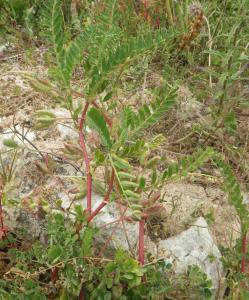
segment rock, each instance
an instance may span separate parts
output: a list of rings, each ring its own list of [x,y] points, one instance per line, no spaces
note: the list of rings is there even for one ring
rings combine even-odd
[[[57,136],[57,139],[62,138],[63,140],[67,139],[76,139],[78,138],[78,134],[77,133],[74,129],[73,127],[72,118],[70,113],[69,110],[62,108],[55,108],[57,109],[48,110],[53,113],[54,113],[56,117],[60,120],[61,119],[60,123],[56,125],[56,127],[59,133],[59,136]]]
[[[220,288],[220,281],[224,274],[222,264],[220,260],[221,254],[218,248],[215,244],[210,234],[208,229],[208,225],[205,219],[200,216],[192,225],[190,228],[182,232],[178,235],[169,238],[165,240],[160,240],[158,249],[160,257],[165,257],[167,261],[171,261],[174,265],[174,269],[176,273],[182,273],[187,271],[188,266],[193,265],[199,266],[201,270],[205,272],[212,281],[213,285],[213,290],[216,291]]]
[[[70,127],[70,125],[62,124],[57,124],[57,130],[59,131],[61,138],[67,140],[65,139],[70,139],[75,138],[76,140],[78,136],[76,132],[73,128]]]
[[[166,230],[164,239],[171,236],[177,235],[189,227],[197,217],[204,216],[209,224],[210,231],[215,243],[227,247],[231,246],[231,243],[235,244],[240,232],[240,226],[235,208],[229,203],[227,194],[219,188],[212,186],[208,186],[204,187],[203,185],[184,182],[167,183],[163,188],[164,200],[163,204],[167,214],[163,221]]]
[[[13,207],[4,207],[4,223],[11,232],[17,233],[23,230],[27,231],[27,234],[25,234],[25,238],[31,241],[39,239],[43,245],[46,241],[46,234],[47,234],[45,230],[45,220],[44,218],[40,218],[36,215],[34,215],[23,208],[17,206]]]
[[[93,225],[100,229],[97,239],[100,244],[104,244],[108,241],[107,248],[117,249],[121,248],[134,254],[136,250],[138,238],[138,222],[124,222],[124,227],[121,221],[117,222],[120,218],[121,214],[118,203],[112,202],[106,205],[97,215],[92,221]],[[92,196],[92,212],[99,206],[103,199],[103,197],[93,193]],[[62,207],[67,208],[70,200],[66,197],[62,198]],[[86,197],[84,199],[73,203],[76,204],[81,204],[86,209]],[[125,214],[127,216],[131,214],[128,209]],[[124,210],[124,206],[120,206],[121,209]]]

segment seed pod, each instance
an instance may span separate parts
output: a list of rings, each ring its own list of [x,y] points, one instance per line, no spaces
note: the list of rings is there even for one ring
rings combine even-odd
[[[140,199],[140,195],[130,190],[126,190],[125,193],[127,197],[132,199],[132,198],[137,200]]]
[[[135,221],[139,221],[140,220],[142,215],[140,210],[134,210],[132,213],[132,219]]]
[[[126,172],[120,171],[119,173],[118,171],[118,176],[123,179],[128,179],[135,180],[136,178],[137,177],[131,174]]]
[[[51,112],[43,110],[38,110],[35,115],[36,117],[36,121],[35,128],[39,130],[45,129],[54,124],[56,120],[56,116]]]
[[[149,199],[142,201],[142,203],[140,203],[144,206],[148,206],[146,207],[152,206],[155,202],[159,200],[161,195],[161,192],[156,192],[152,194]]]
[[[114,161],[113,161],[115,166],[120,169],[130,169],[131,167],[128,161],[126,161],[126,160],[119,157],[113,154],[112,156]]]
[[[137,183],[129,181],[122,181],[122,185],[125,189],[134,188],[134,189],[138,187],[139,185]]]
[[[144,207],[140,204],[132,204],[131,207],[131,209],[135,211],[138,210],[142,210],[143,208]]]

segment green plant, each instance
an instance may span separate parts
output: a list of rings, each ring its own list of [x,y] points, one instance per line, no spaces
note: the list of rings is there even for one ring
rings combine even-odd
[[[227,33],[219,32],[220,21],[211,24],[213,6],[209,4],[204,7],[195,4],[195,12],[192,16],[187,13],[187,3],[166,1],[167,19],[170,29],[155,30],[149,23],[151,10],[145,0],[143,11],[144,23],[136,26],[136,16],[132,15],[133,24],[126,30],[126,23],[129,18],[123,18],[125,10],[119,1],[106,0],[92,10],[87,6],[87,20],[75,30],[67,26],[67,22],[70,18],[61,0],[53,0],[46,4],[43,12],[46,25],[54,50],[52,56],[55,62],[51,63],[48,79],[44,80],[29,73],[22,74],[35,89],[54,99],[70,111],[74,126],[79,136],[78,141],[66,143],[63,152],[68,159],[77,163],[83,160],[85,169],[76,197],[80,199],[87,195],[87,205],[84,212],[80,207],[76,208],[77,219],[74,225],[62,215],[54,215],[52,221],[47,220],[48,242],[45,246],[38,243],[34,244],[28,252],[11,250],[12,259],[23,273],[16,274],[16,281],[4,280],[0,282],[4,299],[10,294],[9,299],[19,297],[24,292],[24,299],[44,299],[58,296],[62,299],[84,298],[91,299],[151,299],[170,294],[170,284],[164,277],[166,271],[164,263],[160,261],[154,264],[145,265],[144,241],[145,227],[148,217],[155,216],[163,209],[161,189],[165,182],[183,179],[201,167],[204,163],[213,159],[218,168],[222,173],[231,204],[235,207],[240,219],[242,240],[237,252],[236,265],[241,260],[241,273],[245,273],[247,252],[246,245],[246,236],[248,228],[248,211],[244,203],[240,187],[230,167],[218,152],[221,148],[208,145],[218,129],[224,129],[224,134],[236,135],[236,106],[241,101],[230,98],[229,89],[242,78],[241,68],[238,72],[239,63],[247,61],[245,41],[240,34],[247,15],[243,15],[243,20]],[[176,104],[178,83],[187,81],[191,67],[206,68],[206,63],[209,69],[203,74],[194,74],[198,79],[198,84],[193,80],[190,85],[197,90],[202,80],[209,83],[209,91],[215,100],[209,111],[211,118],[211,123],[198,124],[196,132],[202,137],[200,150],[195,150],[196,140],[186,152],[191,154],[165,167],[165,162],[159,151],[166,139],[162,134],[156,134],[150,129],[156,127]],[[123,204],[125,208],[116,222],[139,222],[138,257],[131,257],[121,250],[110,260],[95,255],[93,244],[96,232],[91,226],[91,222],[110,201]],[[152,99],[141,106],[124,105],[116,100],[118,92],[123,89],[125,76],[130,70],[131,63],[146,62],[146,71],[158,53],[166,60],[167,80],[163,85],[152,90]],[[187,273],[181,277],[183,290],[187,286],[189,290],[188,298],[193,292],[196,298],[210,299],[210,280],[196,267],[190,267]],[[35,130],[45,130],[57,122],[56,116],[48,110],[40,110],[35,113]],[[49,167],[50,157],[41,154],[43,162],[37,164],[44,173],[50,175],[54,172]],[[92,210],[92,193],[94,189],[104,198],[96,209]],[[234,49],[226,55],[222,45],[228,35],[228,45],[241,43],[241,49]],[[100,140],[89,145],[88,139],[89,133],[86,126],[96,133]],[[78,68],[83,74],[80,84],[75,87],[74,76]],[[104,170],[103,183],[96,176],[98,170]],[[175,62],[186,60],[186,65],[179,67]],[[3,167],[2,176],[7,180],[6,171]],[[140,63],[133,70],[140,73]],[[15,148],[13,141],[8,141],[9,147]],[[244,274],[238,274],[237,281],[241,280]],[[205,11],[209,5],[210,17]],[[241,296],[247,293],[241,289]],[[221,50],[212,50],[212,46]],[[22,276],[29,276],[25,281]]]
[[[198,266],[194,265],[193,266],[189,266],[187,271],[186,274],[184,274],[180,275],[179,279],[179,288],[183,290],[183,293],[186,293],[186,297],[190,297],[194,299],[204,299],[202,300],[212,299],[212,294],[211,290],[212,284],[211,280],[208,279],[206,274],[201,271]]]
[[[76,299],[79,294],[83,295],[88,299],[123,299],[152,299],[157,294],[163,293],[169,290],[169,283],[163,274],[167,271],[168,266],[162,261],[147,265],[141,268],[137,261],[128,256],[124,251],[120,250],[117,251],[114,259],[108,259],[95,257],[95,251],[93,245],[94,229],[86,225],[84,221],[84,214],[80,207],[75,207],[78,221],[83,225],[81,231],[76,234],[74,224],[60,214],[55,214],[52,218],[48,218],[46,223],[47,237],[48,242],[46,246],[38,242],[31,245],[29,249],[25,251],[13,248],[9,250],[9,256],[11,263],[14,267],[9,266],[9,276],[4,280],[0,280],[0,299],[6,299],[11,300],[15,298],[28,300],[29,299],[48,299],[60,294],[60,299]],[[52,285],[45,284],[52,274]],[[15,277],[14,282],[11,276]]]

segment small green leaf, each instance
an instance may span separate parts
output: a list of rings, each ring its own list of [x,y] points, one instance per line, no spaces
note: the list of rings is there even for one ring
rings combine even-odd
[[[99,164],[103,163],[105,160],[105,156],[103,152],[101,150],[97,149],[96,150],[94,154],[95,158],[95,161]]]
[[[90,125],[93,129],[97,130],[101,138],[103,143],[106,147],[111,148],[111,144],[110,134],[106,124],[105,120],[103,116],[99,110],[93,107],[93,108],[90,109],[88,113],[88,117],[90,124]]]
[[[108,277],[106,280],[106,285],[108,289],[112,288],[113,284],[113,278]]]
[[[12,139],[4,139],[3,142],[4,145],[9,148],[13,148],[14,149],[19,148],[19,145]]]
[[[134,275],[130,273],[126,273],[128,274],[124,274],[123,276],[125,279],[132,280],[134,279]]]
[[[57,262],[62,254],[62,250],[60,246],[61,245],[53,245],[48,251],[48,258],[50,259],[51,263],[53,263]]]
[[[144,189],[146,184],[145,178],[144,177],[140,177],[139,182],[139,189]]]
[[[104,296],[104,300],[111,300],[112,299],[112,295],[111,292],[106,292]]]
[[[126,170],[131,168],[131,167],[128,161],[117,156],[113,154],[112,153],[113,162],[116,168],[117,167],[119,169],[124,169]]]
[[[104,97],[102,101],[105,102],[109,100],[109,98],[110,100],[113,94],[112,90],[111,92],[107,93]]]

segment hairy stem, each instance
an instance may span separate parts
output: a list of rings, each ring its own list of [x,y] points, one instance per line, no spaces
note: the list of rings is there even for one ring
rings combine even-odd
[[[83,126],[85,121],[86,115],[89,105],[89,103],[87,102],[82,112],[79,124],[79,140],[82,152],[86,170],[87,186],[87,210],[90,214],[91,212],[91,207],[92,189],[92,178],[90,170],[90,162],[86,147],[84,134],[83,133]]]

